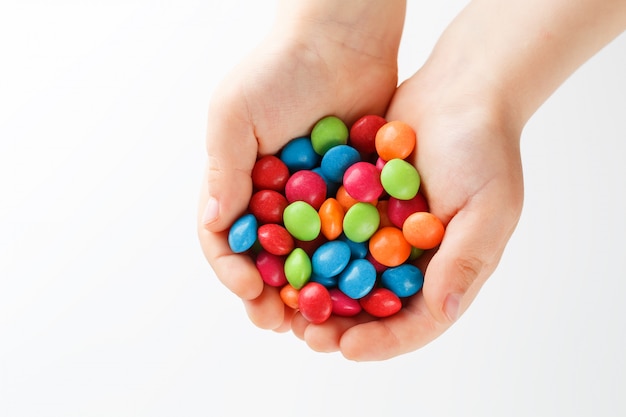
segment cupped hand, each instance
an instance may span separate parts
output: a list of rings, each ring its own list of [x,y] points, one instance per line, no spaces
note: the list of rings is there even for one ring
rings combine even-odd
[[[298,314],[292,321],[294,333],[305,340],[313,349],[321,351],[341,351],[347,358],[357,360],[383,360],[415,350],[434,340],[450,327],[468,307],[497,265],[520,216],[523,199],[523,184],[519,145],[521,127],[508,116],[504,103],[496,93],[491,96],[474,90],[475,84],[459,79],[445,79],[425,68],[399,87],[390,105],[386,119],[406,121],[416,130],[418,142],[414,162],[421,175],[423,191],[429,202],[431,211],[446,224],[445,236],[439,248],[426,254],[418,263],[425,272],[424,286],[399,313],[387,318],[375,320],[364,315],[354,318],[333,317],[323,324],[310,324]]]
[[[252,192],[251,171],[258,156],[275,153],[291,139],[308,134],[316,121],[327,115],[336,115],[349,124],[364,114],[384,114],[397,85],[396,45],[383,45],[377,40],[367,40],[367,34],[360,33],[357,41],[358,28],[351,28],[336,22],[325,22],[302,27],[295,33],[276,30],[222,82],[212,97],[208,116],[207,147],[208,159],[202,186],[198,218],[200,243],[207,260],[222,283],[243,300],[250,319],[259,327],[278,330],[288,330],[293,312],[284,306],[277,289],[264,284],[251,259],[246,255],[232,253],[227,242],[228,227],[246,210]],[[384,46],[379,52],[373,45]],[[342,38],[341,33],[348,34],[351,38]]]

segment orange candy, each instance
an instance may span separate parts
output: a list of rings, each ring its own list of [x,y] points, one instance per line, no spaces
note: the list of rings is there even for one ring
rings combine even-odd
[[[372,256],[375,260],[384,265],[390,267],[398,266],[405,262],[410,256],[412,247],[405,238],[402,231],[395,227],[382,227],[370,238],[369,245],[369,249]]]
[[[405,123],[400,121],[390,121],[381,127],[378,131],[375,138],[375,145],[377,153],[385,162],[395,158],[402,159],[407,158],[416,147],[416,134],[412,127]]]
[[[343,220],[345,212],[340,203],[335,198],[327,198],[322,204],[319,210],[319,214],[321,222],[321,233],[329,240],[333,240],[340,236],[343,230]]]
[[[408,216],[403,225],[402,231],[405,238],[411,245],[417,248],[426,250],[434,248],[440,244],[443,238],[445,229],[443,223],[435,216],[429,212],[417,212]]]
[[[293,309],[298,309],[298,304],[299,290],[298,290],[289,284],[282,287],[279,293],[281,299],[285,305]]]

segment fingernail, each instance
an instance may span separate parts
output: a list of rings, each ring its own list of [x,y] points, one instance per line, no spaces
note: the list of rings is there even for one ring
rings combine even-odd
[[[218,201],[213,197],[209,197],[207,204],[204,211],[202,220],[203,224],[207,224],[211,223],[216,220],[218,216],[219,206]]]
[[[460,303],[462,296],[461,294],[451,293],[446,298],[444,302],[444,313],[451,322],[455,322],[458,318],[460,313]]]

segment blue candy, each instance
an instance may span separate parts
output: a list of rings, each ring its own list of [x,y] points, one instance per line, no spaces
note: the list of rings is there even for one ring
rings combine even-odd
[[[258,222],[253,214],[245,214],[234,222],[229,232],[228,239],[229,246],[234,253],[241,253],[246,251],[253,246],[257,239]]]
[[[348,145],[339,145],[331,148],[323,155],[321,162],[321,167],[324,177],[331,181],[341,183],[345,172],[351,165],[361,160],[359,152],[354,148]]]
[[[390,290],[399,297],[408,297],[413,295],[419,291],[423,286],[424,278],[422,271],[412,264],[403,264],[399,266],[387,269],[381,274],[381,282],[382,286]]]
[[[372,263],[365,259],[357,259],[350,262],[339,276],[338,283],[338,287],[344,294],[353,299],[360,299],[369,293],[373,288],[376,282],[377,277],[375,268]]]
[[[346,237],[345,234],[342,233],[338,239],[346,243],[349,247],[351,251],[351,259],[362,259],[366,257],[368,252],[368,241],[362,242],[355,242]]]
[[[347,243],[335,240],[324,243],[312,254],[312,267],[315,274],[324,277],[332,277],[337,275],[343,271],[350,261],[351,253],[350,249]]]
[[[285,165],[287,166],[291,173],[301,170],[310,170],[318,166],[320,159],[320,155],[315,152],[309,137],[301,137],[292,140],[285,145],[280,154],[280,158]]]

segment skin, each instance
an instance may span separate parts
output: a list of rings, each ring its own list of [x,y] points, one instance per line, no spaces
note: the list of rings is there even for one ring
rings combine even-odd
[[[246,208],[252,192],[250,174],[257,156],[275,153],[291,139],[309,133],[316,121],[327,115],[336,115],[349,124],[365,114],[384,114],[397,86],[397,54],[405,13],[405,1],[382,2],[373,0],[336,2],[331,0],[315,2],[284,2],[280,4],[275,28],[253,54],[245,59],[220,85],[212,98],[208,119],[207,144],[208,162],[201,192],[199,215],[199,239],[206,258],[223,284],[243,300],[250,319],[259,327],[283,331],[289,329],[293,311],[285,308],[276,289],[264,285],[255,267],[246,256],[232,254],[227,244],[227,229]],[[220,208],[215,212],[215,204],[211,203],[207,219],[209,195],[216,199]]]
[[[419,349],[446,331],[469,306],[496,267],[519,218],[523,202],[523,181],[519,142],[522,131],[529,118],[567,77],[626,28],[626,0],[593,0],[519,0],[515,1],[472,0],[442,35],[425,65],[394,92],[386,87],[371,95],[372,83],[364,95],[361,89],[373,80],[362,71],[370,66],[355,66],[356,72],[344,79],[347,69],[329,59],[328,42],[316,38],[317,58],[302,64],[304,58],[291,56],[293,67],[303,72],[289,71],[293,76],[278,84],[292,88],[273,93],[271,101],[267,95],[242,94],[246,71],[228,81],[230,95],[218,91],[215,100],[227,114],[220,116],[230,124],[217,129],[210,115],[208,140],[209,167],[201,202],[200,219],[209,193],[219,197],[221,212],[241,213],[251,193],[236,196],[235,190],[250,190],[249,173],[257,151],[274,153],[284,141],[258,140],[258,148],[250,138],[292,138],[297,129],[327,114],[337,114],[349,123],[361,114],[383,112],[387,120],[404,120],[416,130],[419,146],[413,161],[420,172],[431,211],[447,225],[442,246],[419,261],[426,275],[423,289],[400,313],[379,321],[363,316],[348,319],[335,317],[317,326],[275,304],[275,290],[262,287],[253,266],[245,259],[229,253],[222,231],[236,216],[224,215],[207,224],[200,221],[200,239],[210,264],[225,285],[244,299],[251,320],[262,327],[284,330],[290,328],[314,350],[326,352],[338,351],[351,360],[383,360]],[[290,124],[296,115],[267,114],[264,106],[256,107],[254,103],[266,103],[270,109],[280,109],[296,91],[322,91],[332,85],[331,78],[352,80],[332,92],[336,96],[325,105],[323,93],[296,111],[305,118]],[[281,76],[255,78],[261,90],[275,82]],[[271,127],[282,131],[266,131],[260,120],[284,120]],[[248,113],[233,104],[247,96]],[[314,41],[295,30],[300,45]],[[347,45],[335,35],[330,43],[335,47]],[[217,139],[219,133],[231,139],[228,145]],[[232,139],[244,136],[240,145],[232,146]],[[265,76],[282,67],[268,66]],[[343,35],[354,41],[356,35],[344,31]],[[304,7],[299,10],[301,16],[312,12]],[[225,182],[239,184],[227,191]],[[318,16],[309,22],[323,25]],[[234,170],[224,170],[228,160]],[[312,86],[309,75],[318,81]],[[232,132],[234,124],[242,132]]]

